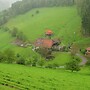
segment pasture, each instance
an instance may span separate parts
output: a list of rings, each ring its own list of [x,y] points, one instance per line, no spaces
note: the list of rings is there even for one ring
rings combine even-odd
[[[76,7],[54,7],[50,8],[39,8],[32,10],[29,12],[25,14],[17,16],[17,17],[11,19],[5,26],[9,27],[11,30],[13,27],[17,27],[20,31],[24,32],[24,33],[30,41],[33,41],[37,39],[38,38],[46,37],[44,35],[44,34],[47,29],[51,29],[54,33],[54,36],[51,38],[60,38],[64,44],[66,44],[71,43],[75,41],[80,40],[82,39],[80,29],[81,31],[81,20],[78,14]],[[36,12],[38,9],[39,13],[37,15]]]
[[[57,69],[48,69],[42,68],[28,67],[20,65],[10,64],[0,64],[0,89],[5,90],[63,90],[61,89],[66,90],[89,90],[90,88],[89,82],[90,76],[90,72],[88,67],[84,68],[79,72],[75,72],[71,73],[73,72]]]

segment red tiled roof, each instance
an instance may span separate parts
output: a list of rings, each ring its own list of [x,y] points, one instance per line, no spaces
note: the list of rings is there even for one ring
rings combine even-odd
[[[89,50],[90,52],[90,47],[89,47],[85,50]]]
[[[47,29],[46,34],[52,34],[54,33],[50,30],[48,30]]]
[[[35,46],[39,47],[50,48],[51,48],[53,44],[53,40],[47,39],[39,39],[35,42]]]

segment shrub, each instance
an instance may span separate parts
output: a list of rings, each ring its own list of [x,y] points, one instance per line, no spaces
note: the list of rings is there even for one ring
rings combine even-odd
[[[32,63],[32,60],[31,59],[27,59],[25,62],[25,65],[30,65],[31,67]]]
[[[66,68],[67,70],[71,70],[72,72],[75,71],[79,71],[80,69],[80,67],[76,60],[74,60],[66,64]]]
[[[80,49],[80,52],[85,55],[86,51],[85,49]]]
[[[74,44],[73,46],[72,44],[71,55],[74,56],[75,56],[78,51],[79,51],[78,46]]]
[[[0,62],[3,62],[4,60],[4,55],[1,51],[0,53]]]
[[[12,49],[7,49],[3,52],[4,56],[5,57],[3,57],[7,63],[11,63],[15,62],[16,58],[14,51],[10,50]]]
[[[16,63],[19,64],[25,65],[25,59],[22,57],[21,57],[17,59]]]
[[[59,67],[59,64],[53,63],[54,64],[49,64],[45,67],[48,68],[55,68]]]
[[[86,65],[90,66],[90,60],[88,60],[86,64]]]
[[[44,66],[47,68],[53,68],[53,65],[51,64],[46,65],[48,66]]]
[[[37,10],[36,13],[37,15],[39,12],[39,10]]]
[[[9,29],[8,27],[2,27],[2,30],[6,32],[10,30]]]
[[[78,64],[81,60],[81,58],[77,56],[75,56],[72,58],[76,61],[77,61]]]
[[[15,26],[11,32],[12,37],[16,37],[18,33],[18,30]]]
[[[40,55],[46,59],[53,59],[55,57],[53,56],[52,55],[52,51],[47,48],[39,48],[37,51]]]
[[[53,68],[59,67],[59,64],[53,63]]]
[[[32,14],[32,17],[34,17],[34,14]]]
[[[45,64],[44,60],[40,60],[36,63],[40,66],[43,66]]]

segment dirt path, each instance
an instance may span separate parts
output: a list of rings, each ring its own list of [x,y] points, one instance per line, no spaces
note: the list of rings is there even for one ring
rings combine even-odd
[[[85,65],[87,62],[88,61],[86,57],[85,57],[80,54],[75,54],[82,59],[82,62],[78,65]]]

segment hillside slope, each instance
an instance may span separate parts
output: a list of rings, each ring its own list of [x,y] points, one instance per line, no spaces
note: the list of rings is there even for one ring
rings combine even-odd
[[[41,8],[35,9],[23,15],[21,15],[17,17],[10,20],[10,21],[5,25],[11,29],[14,27],[16,27],[21,31],[23,31],[28,38],[29,40],[33,41],[39,37],[44,37],[44,33],[46,29],[50,29],[53,30],[54,34],[54,37],[59,38],[63,39],[62,40],[62,42],[66,43],[73,42],[75,38],[75,40],[80,40],[81,38],[81,32],[80,34],[81,26],[81,21],[79,16],[77,12],[77,9],[74,7],[53,7],[51,8]],[[39,13],[37,15],[36,12],[38,9]],[[74,34],[75,31],[75,36]],[[69,37],[69,41],[68,39]]]
[[[12,90],[14,89],[19,90],[17,89],[24,90],[90,90],[90,85],[89,81],[90,77],[88,68],[81,70],[83,71],[78,72],[74,72],[74,73],[62,70],[46,69],[30,67],[23,66],[17,65],[0,64],[0,88],[2,88],[1,84],[2,85],[4,86],[11,87],[12,89]],[[8,89],[3,89],[6,90]]]
[[[26,36],[30,42],[34,42],[37,38],[41,38],[45,37],[45,33],[46,29],[51,29],[54,33],[53,37],[51,38],[60,38],[63,45],[68,45],[70,43],[76,42],[76,44],[78,44],[80,48],[85,48],[90,46],[90,38],[86,38],[82,36],[81,31],[81,20],[78,14],[76,7],[51,7],[49,8],[38,8],[31,11],[25,14],[15,17],[8,21],[4,26],[9,27],[10,31],[11,30],[15,27],[19,29],[18,30],[23,32]],[[7,48],[11,48],[12,49],[17,53],[19,53],[23,55],[24,57],[29,58],[31,56],[35,56],[36,54],[37,53],[33,52],[31,48],[22,48],[15,45],[10,42],[13,42],[14,38],[12,38],[8,32],[4,32],[0,31],[1,32],[0,35],[1,39],[0,37],[1,44],[0,45],[0,49],[3,50]],[[71,60],[71,58],[70,54],[64,53],[57,53],[57,54],[54,60],[47,63],[60,63],[58,64],[62,65]],[[39,11],[39,13],[35,13],[38,11]],[[7,35],[4,34],[6,33]],[[64,57],[65,55],[65,59]]]

